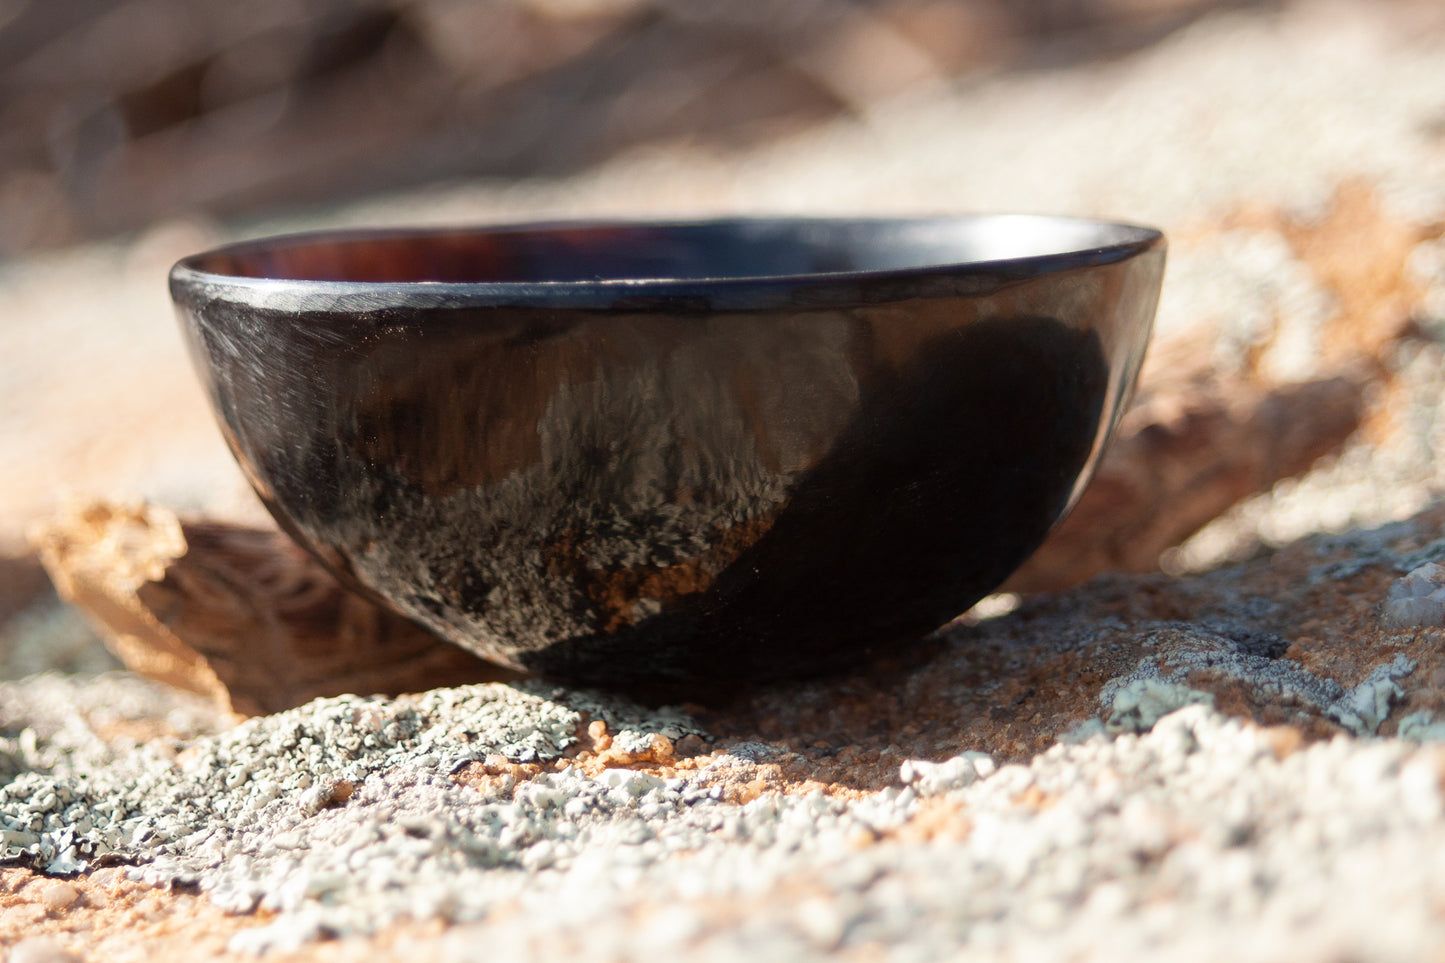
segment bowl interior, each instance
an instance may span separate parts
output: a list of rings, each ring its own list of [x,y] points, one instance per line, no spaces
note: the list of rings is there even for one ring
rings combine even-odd
[[[523,283],[767,278],[845,273],[902,271],[956,264],[1054,256],[1140,243],[1153,233],[1122,225],[1026,215],[1000,215],[961,219],[902,221],[758,221],[740,220],[679,224],[547,225],[477,231],[405,232],[355,232],[345,235],[311,235],[231,248],[190,259],[190,268],[227,277],[371,283],[445,282],[450,283]]]

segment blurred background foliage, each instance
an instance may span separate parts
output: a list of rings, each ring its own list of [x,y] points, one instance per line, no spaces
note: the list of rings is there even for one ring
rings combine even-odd
[[[245,216],[283,207],[335,203],[366,194],[449,179],[564,175],[640,145],[683,141],[721,150],[746,147],[838,115],[866,112],[873,103],[1004,70],[1053,68],[1136,49],[1222,7],[1274,7],[1270,0],[484,0],[0,0],[0,258],[126,231],[169,216]]]

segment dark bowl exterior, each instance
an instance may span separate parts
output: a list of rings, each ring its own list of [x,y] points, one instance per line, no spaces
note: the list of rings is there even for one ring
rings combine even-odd
[[[1162,275],[1165,243],[1156,232],[1133,228],[1108,243],[1056,255],[904,269],[672,280],[410,281],[415,265],[355,281],[238,276],[265,272],[270,243],[301,245],[323,263],[331,246],[370,242],[339,235],[240,246],[182,261],[170,279],[191,351],[232,451],[277,521],[343,579],[463,647],[499,662],[586,685],[711,684],[800,676],[849,666],[863,656],[921,638],[995,588],[1034,551],[1083,488],[1129,396],[1147,343]],[[884,231],[914,221],[740,221],[685,225],[548,227],[626,245],[631,231],[690,231],[732,239],[740,230]],[[377,259],[388,262],[429,234],[375,235]],[[928,221],[944,233],[986,231],[988,218]],[[485,231],[448,233],[465,250],[470,237],[492,252],[498,235]]]

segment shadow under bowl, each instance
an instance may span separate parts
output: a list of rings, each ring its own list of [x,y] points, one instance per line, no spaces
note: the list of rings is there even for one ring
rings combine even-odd
[[[705,686],[803,676],[838,669],[918,640],[994,589],[1030,555],[1083,489],[1130,395],[1148,340],[1165,260],[1163,236],[1147,228],[1063,218],[1002,215],[927,219],[741,219],[691,223],[585,223],[449,230],[312,234],[244,243],[183,259],[171,272],[171,288],[193,356],[231,450],[279,524],[345,581],[467,649],[498,662],[578,684]]]

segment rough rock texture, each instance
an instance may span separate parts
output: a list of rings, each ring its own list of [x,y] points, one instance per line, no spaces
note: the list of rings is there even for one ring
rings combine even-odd
[[[1161,223],[1174,239],[1159,328],[1171,337],[1193,335],[1228,397],[1260,397],[1339,377],[1364,386],[1365,424],[1336,458],[1227,512],[1163,559],[1168,573],[1107,575],[1058,594],[998,598],[909,658],[854,667],[831,679],[661,712],[581,693],[489,684],[404,697],[335,696],[231,727],[206,705],[127,676],[23,678],[0,689],[0,825],[10,866],[0,872],[0,944],[16,959],[185,958],[291,947],[299,959],[538,957],[685,958],[1420,960],[1445,951],[1437,854],[1445,844],[1445,632],[1428,603],[1445,550],[1442,390],[1445,386],[1445,91],[1440,37],[1419,27],[1392,34],[1348,4],[1211,19],[1144,52],[1108,63],[1004,78],[885,107],[740,158],[692,150],[637,155],[570,181],[465,186],[348,209],[333,221],[417,220],[672,210],[1004,207],[1102,213]],[[177,354],[154,264],[179,235],[161,233],[131,249],[93,248],[5,269],[0,309],[0,353],[14,366],[0,385],[0,459],[8,534],[51,511],[55,482],[96,483],[215,514],[244,504]],[[7,666],[32,666],[71,629],[32,604],[3,627]],[[1242,436],[1222,419],[1218,444]]]
[[[227,729],[201,706],[121,675],[84,682],[44,676],[4,686],[1,751],[11,774],[0,796],[6,860],[60,875],[135,860],[129,879],[196,888],[229,912],[264,911],[265,925],[236,932],[231,950],[296,949],[325,934],[357,937],[437,918],[457,927],[425,940],[435,953],[563,953],[601,946],[623,959],[686,951],[809,959],[878,942],[921,959],[1037,953],[1135,956],[1160,939],[1189,947],[1216,928],[1228,935],[1197,947],[1202,959],[1237,950],[1263,958],[1322,958],[1341,947],[1376,959],[1409,959],[1445,940],[1432,864],[1417,855],[1445,842],[1445,761],[1431,726],[1445,709],[1445,625],[1386,629],[1379,610],[1397,579],[1445,555],[1445,508],[1382,529],[1318,538],[1198,577],[1113,576],[947,632],[925,657],[701,708],[649,710],[604,697],[518,683],[435,690],[421,696],[324,699]],[[570,911],[540,928],[534,915],[562,901]]]

